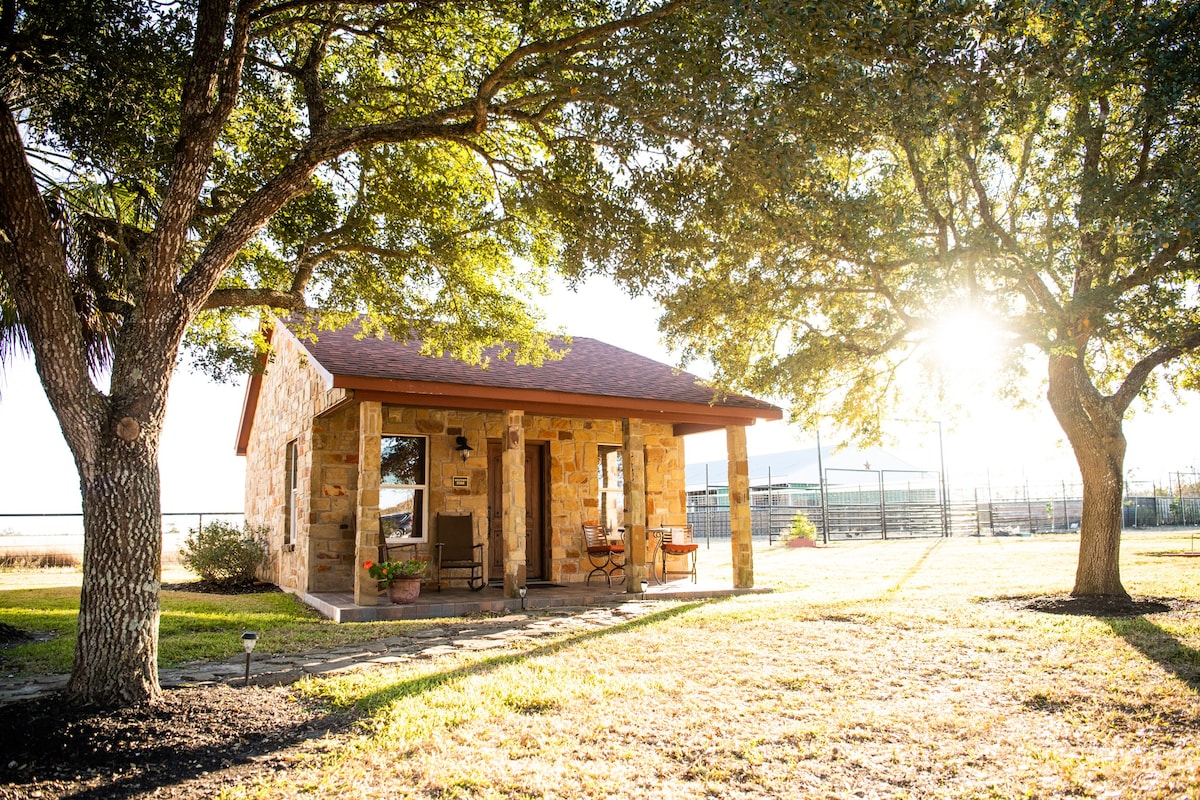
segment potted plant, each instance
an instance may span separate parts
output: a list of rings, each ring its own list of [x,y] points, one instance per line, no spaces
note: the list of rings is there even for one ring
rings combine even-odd
[[[783,540],[787,547],[816,547],[817,529],[804,513],[798,511],[792,520],[790,529]]]
[[[412,603],[419,595],[423,576],[428,563],[418,559],[410,559],[405,561],[363,562],[370,576],[378,581],[380,588],[386,588],[390,600],[394,603]]]

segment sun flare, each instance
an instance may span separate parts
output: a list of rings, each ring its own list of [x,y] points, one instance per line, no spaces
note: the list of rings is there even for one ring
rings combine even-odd
[[[982,310],[971,308],[960,308],[948,312],[933,326],[929,340],[934,358],[941,370],[950,374],[975,373],[996,368],[1002,340],[1002,332],[994,320]]]

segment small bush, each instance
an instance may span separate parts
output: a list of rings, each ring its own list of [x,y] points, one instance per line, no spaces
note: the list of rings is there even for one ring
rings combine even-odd
[[[206,581],[233,584],[242,584],[254,582],[256,572],[266,559],[266,528],[252,528],[247,524],[242,529],[218,519],[204,525],[202,529],[190,529],[180,553],[182,564]]]
[[[797,512],[792,520],[787,540],[798,538],[806,538],[815,541],[817,538],[817,531],[816,527],[803,512]]]

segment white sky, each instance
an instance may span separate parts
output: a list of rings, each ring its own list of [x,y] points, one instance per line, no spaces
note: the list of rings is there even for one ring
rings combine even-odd
[[[236,386],[214,384],[205,377],[180,370],[173,381],[160,456],[164,512],[240,512],[243,500],[244,459],[234,455],[234,441],[244,395],[244,383]],[[1014,411],[981,396],[971,418],[943,419],[943,448],[951,490],[974,486],[1055,485],[1079,481],[1075,462],[1044,400],[1035,401],[1031,410]],[[0,383],[0,513],[78,512],[79,508],[78,479],[67,448],[29,360],[8,364]],[[675,363],[656,330],[657,308],[647,299],[630,299],[606,282],[590,281],[575,295],[560,288],[545,303],[549,324],[577,336],[592,337],[667,363]],[[1133,480],[1167,483],[1170,472],[1193,472],[1200,463],[1200,432],[1194,398],[1189,406],[1138,414],[1126,422],[1128,449],[1125,474]],[[936,470],[939,458],[936,425],[898,424],[891,433],[899,440],[884,448],[924,469]],[[815,446],[814,435],[783,423],[757,424],[747,431],[752,455]],[[725,456],[724,432],[688,437],[688,462],[715,460]],[[834,431],[821,431],[824,445],[836,444]],[[0,518],[0,530],[12,524]]]

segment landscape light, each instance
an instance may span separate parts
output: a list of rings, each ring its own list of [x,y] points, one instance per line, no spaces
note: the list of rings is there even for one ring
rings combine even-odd
[[[249,686],[251,653],[254,649],[258,636],[256,632],[248,631],[243,633],[241,639],[246,656],[245,669],[245,685]]]

